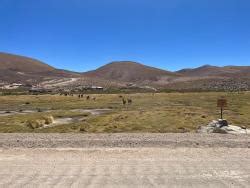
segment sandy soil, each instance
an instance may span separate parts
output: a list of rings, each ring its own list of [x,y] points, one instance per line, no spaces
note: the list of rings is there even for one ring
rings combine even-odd
[[[249,187],[250,183],[250,150],[245,148],[167,148],[116,148],[110,149],[106,148],[92,149],[64,149],[14,149],[2,150],[0,153],[0,187],[56,187],[60,188],[67,187],[209,187],[213,188],[218,187]]]
[[[10,134],[5,134],[1,133],[0,136],[0,147],[7,148],[19,147],[24,148],[82,148],[109,147],[107,148],[118,147],[134,148],[141,147],[168,147],[172,148],[179,147],[190,147],[195,148],[204,147],[208,148],[209,147],[250,148],[250,135],[245,134],[245,135],[217,134],[206,134],[182,133],[178,134],[174,133],[161,134],[141,133],[134,133],[128,134],[124,133],[118,134],[52,134],[42,134],[38,133],[32,134],[22,134],[18,133]]]
[[[0,187],[56,187],[60,188],[69,187],[212,187],[250,187],[250,151],[249,147],[250,139],[250,135],[231,135],[209,134],[0,134]]]

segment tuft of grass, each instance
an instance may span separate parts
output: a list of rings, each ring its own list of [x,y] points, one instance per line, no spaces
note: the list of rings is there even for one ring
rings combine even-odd
[[[43,119],[39,119],[37,120],[28,120],[26,123],[27,127],[32,128],[30,129],[35,129],[43,127],[45,124],[45,120]]]
[[[53,123],[54,121],[54,117],[51,115],[47,115],[49,116],[44,116],[43,119],[45,120],[45,124],[48,125]]]
[[[27,126],[32,129],[35,129],[43,127],[46,125],[52,124],[54,121],[54,117],[51,115],[47,115],[43,116],[41,118],[35,119],[30,119],[26,121],[26,126]]]

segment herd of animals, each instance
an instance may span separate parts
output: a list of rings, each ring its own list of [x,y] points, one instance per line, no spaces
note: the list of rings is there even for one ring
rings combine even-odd
[[[119,98],[121,98],[122,102],[123,105],[127,105],[125,104],[131,105],[133,101],[132,100],[131,98],[125,98],[125,97],[120,95]],[[74,96],[74,94],[70,93],[60,93],[60,96]],[[97,97],[90,97],[88,94],[86,97],[86,100],[94,100],[95,102],[96,98]],[[84,98],[84,94],[78,94],[78,98],[81,99],[79,98]]]

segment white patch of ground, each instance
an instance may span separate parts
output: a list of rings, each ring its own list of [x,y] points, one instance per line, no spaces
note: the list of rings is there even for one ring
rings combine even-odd
[[[87,113],[91,113],[91,115],[100,115],[111,111],[111,109],[75,109],[70,111],[74,112],[78,112]]]
[[[215,133],[232,134],[250,134],[250,130],[244,127],[237,126],[235,125],[221,126],[219,123],[220,120],[213,120],[213,121],[208,124],[209,125],[199,127],[198,132],[201,133]]]
[[[66,86],[79,80],[79,78],[64,78],[62,79],[57,79],[46,81],[41,83],[42,86],[46,88],[50,88],[57,87]]]
[[[79,122],[87,118],[85,116],[84,118],[80,116],[81,117],[75,118],[60,118],[54,119],[53,123],[46,125],[40,128],[45,128],[52,127],[60,125],[64,125],[69,124],[75,122]],[[79,112],[86,113],[90,113],[90,114],[95,116],[103,114],[111,110],[109,109],[90,109],[86,110],[82,109],[75,109],[70,111],[75,112]]]
[[[25,75],[25,73],[23,72],[17,72],[17,74],[21,75]]]
[[[90,113],[92,115],[100,115],[108,112],[112,110],[110,109],[73,109],[69,111],[74,112]],[[4,110],[6,111],[0,111],[0,117],[16,115],[24,115],[32,113],[35,113],[39,111],[35,110],[31,110],[15,111],[10,111]],[[42,112],[52,112],[57,110],[42,110]]]
[[[38,112],[34,110],[25,110],[23,111],[0,111],[0,117],[8,116],[17,115],[24,114],[22,115]]]
[[[45,125],[39,129],[45,128],[52,127],[56,126],[61,125],[69,124],[74,122],[73,118],[58,118],[54,120],[53,123],[46,125]]]

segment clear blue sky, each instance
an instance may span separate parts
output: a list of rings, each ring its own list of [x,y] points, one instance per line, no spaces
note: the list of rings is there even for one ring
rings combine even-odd
[[[188,67],[195,67],[206,64],[217,65],[250,65],[250,0],[244,0],[0,0],[0,51],[18,54],[36,58],[56,67],[70,70],[83,71],[94,69],[111,61],[120,60],[131,60],[169,70],[176,70]]]

